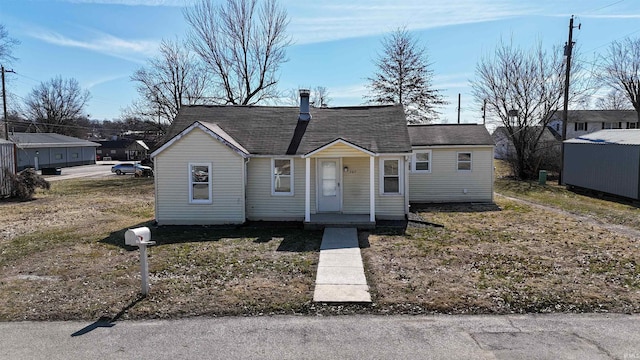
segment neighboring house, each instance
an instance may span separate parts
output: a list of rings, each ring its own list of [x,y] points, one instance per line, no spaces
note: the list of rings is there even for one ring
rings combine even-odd
[[[632,130],[603,130],[565,141],[563,181],[566,185],[598,191],[633,199],[640,200],[640,129]]]
[[[148,154],[149,148],[143,140],[121,139],[116,140],[103,140],[97,141],[101,146],[96,152],[98,157],[101,159],[107,158],[107,159],[124,161],[141,160],[147,158]]]
[[[52,133],[10,133],[9,137],[17,146],[18,171],[31,167],[37,169],[52,167],[67,167],[80,165],[95,164],[96,156],[96,149],[100,144],[64,135]]]
[[[8,175],[9,173],[14,174],[16,173],[17,164],[16,163],[16,145],[11,142],[6,140],[0,139],[0,197],[3,197],[11,195],[12,189],[12,184]]]
[[[409,179],[409,199],[411,203],[434,202],[493,202],[493,164],[494,142],[484,125],[468,124],[460,125],[408,125],[412,148],[412,155]]]
[[[301,107],[221,106],[183,106],[169,129],[166,143],[151,154],[155,167],[156,220],[160,225],[179,224],[217,224],[242,223],[248,220],[303,221],[308,224],[319,223],[331,216],[357,217],[372,225],[378,219],[404,219],[408,213],[411,188],[409,170],[413,155],[408,128],[402,106],[379,106],[315,108],[310,115],[308,92],[301,91]],[[486,171],[481,167],[488,166],[491,172],[491,163],[466,157],[468,148],[461,152],[461,157],[446,160],[433,148],[434,169],[431,174],[437,177],[442,161],[451,161],[451,167],[461,169],[465,176]],[[457,193],[464,190],[455,188],[451,201],[462,201]],[[423,169],[425,157],[419,157],[419,166]],[[446,201],[444,196],[432,201]],[[450,190],[443,186],[443,193]]]
[[[568,121],[567,124],[567,134],[566,139],[572,139],[586,134],[605,129],[639,129],[637,112],[633,110],[569,110],[567,114]],[[554,115],[548,126],[552,128],[558,133],[562,135],[562,112],[558,111]]]
[[[494,158],[504,160],[515,157],[515,148],[508,134],[507,130],[503,125],[495,129],[492,135],[491,135],[495,144],[495,151]],[[547,152],[545,153],[553,154],[557,153],[559,158],[561,143],[560,138],[554,133],[553,129],[546,127],[539,141],[539,150]],[[529,128],[533,137],[540,133],[540,126]],[[515,129],[514,133],[519,133],[521,129]]]

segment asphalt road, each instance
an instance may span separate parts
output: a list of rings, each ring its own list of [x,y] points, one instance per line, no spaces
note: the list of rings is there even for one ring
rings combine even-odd
[[[113,323],[54,322],[34,322],[0,323],[0,359],[7,359],[465,359],[640,359],[640,315],[572,314],[548,315],[472,316],[348,316],[323,317],[291,316],[237,318],[200,318],[164,321],[120,321]]]
[[[111,167],[119,162],[104,162],[100,161],[93,165],[87,165],[61,168],[61,175],[47,175],[43,177],[49,181],[55,181],[74,178],[93,177],[91,178],[110,176],[117,176],[111,172]]]

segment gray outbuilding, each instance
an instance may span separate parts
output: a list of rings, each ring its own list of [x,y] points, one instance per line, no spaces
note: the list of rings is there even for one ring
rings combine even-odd
[[[37,169],[53,167],[68,167],[73,166],[95,164],[96,160],[96,149],[100,144],[81,139],[59,134],[51,133],[10,133],[9,137],[17,146],[18,171],[31,167]]]
[[[12,184],[10,179],[9,174],[16,174],[16,148],[15,144],[9,141],[0,138],[0,198],[11,195],[12,189]]]
[[[563,178],[566,185],[576,187],[598,191],[637,200],[640,199],[640,129],[623,129],[618,130],[603,130],[565,141]]]

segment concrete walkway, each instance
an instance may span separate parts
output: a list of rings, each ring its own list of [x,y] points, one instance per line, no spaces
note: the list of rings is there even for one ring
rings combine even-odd
[[[318,302],[348,302],[371,303],[371,298],[366,280],[357,234],[357,228],[326,228],[323,235],[313,301]]]

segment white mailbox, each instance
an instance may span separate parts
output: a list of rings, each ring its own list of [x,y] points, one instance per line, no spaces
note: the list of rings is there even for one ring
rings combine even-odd
[[[142,285],[142,289],[141,291],[144,296],[148,295],[149,291],[149,274],[147,258],[147,246],[154,245],[155,241],[151,241],[151,233],[149,227],[140,227],[138,228],[130,229],[125,232],[125,244],[131,246],[138,246],[140,251],[141,275]]]
[[[132,246],[138,246],[141,244],[149,244],[151,241],[151,233],[149,227],[141,227],[139,228],[130,229],[125,232],[125,244]]]

